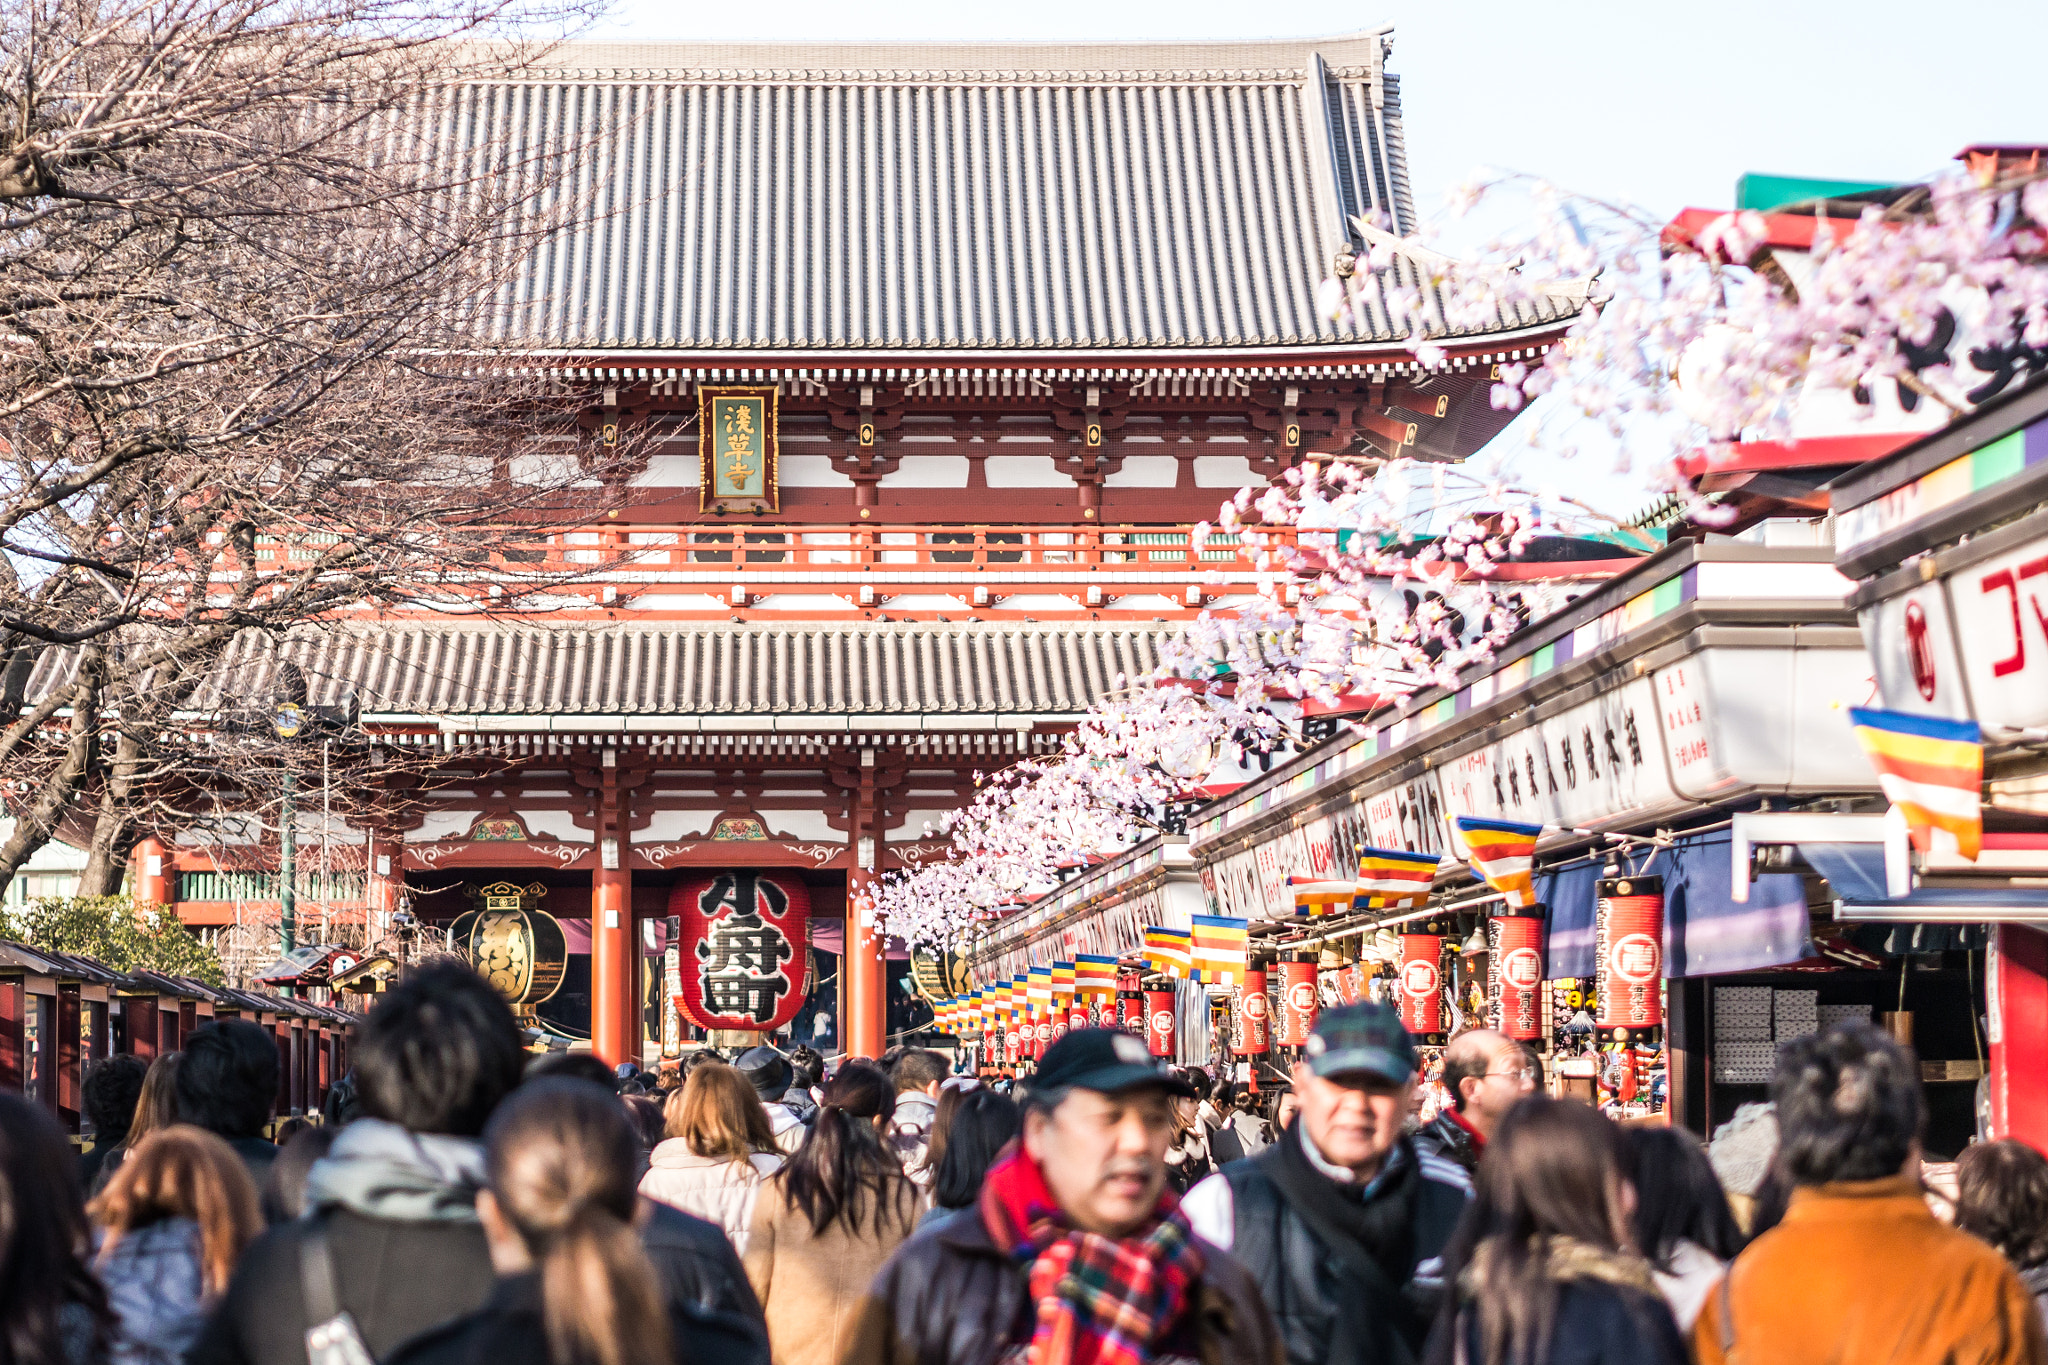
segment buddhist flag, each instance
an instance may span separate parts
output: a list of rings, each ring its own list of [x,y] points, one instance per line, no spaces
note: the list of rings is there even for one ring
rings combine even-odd
[[[1533,860],[1537,842],[1544,826],[1458,816],[1455,823],[1469,851],[1471,868],[1494,889],[1504,894],[1511,905],[1527,909],[1535,904],[1533,884]]]
[[[1050,1010],[1053,992],[1053,969],[1049,966],[1033,966],[1028,971],[1028,1000],[1035,1014],[1043,1014]]]
[[[1021,1020],[1029,1011],[1030,983],[1028,974],[1017,974],[1011,984],[1010,1011],[1013,1020]]]
[[[1075,979],[1077,992],[1083,995],[1097,994],[1115,996],[1118,961],[1114,956],[1080,954],[1075,961]]]
[[[1232,985],[1243,981],[1246,973],[1248,937],[1248,920],[1235,918],[1195,915],[1192,919],[1192,957],[1193,979],[1209,984]]]
[[[1352,882],[1289,877],[1288,882],[1293,898],[1296,913],[1315,916],[1351,910],[1357,891]]]
[[[1191,932],[1147,925],[1144,930],[1144,958],[1150,971],[1175,977],[1186,977],[1191,967],[1192,949]]]
[[[1857,738],[1878,774],[1881,790],[1905,818],[1912,844],[1924,853],[1952,847],[1963,857],[1974,860],[1980,851],[1982,832],[1981,789],[1983,766],[1982,732],[1975,721],[1957,721],[1874,709],[1850,708],[1850,718]]]
[[[1370,909],[1427,901],[1440,859],[1439,855],[1373,848],[1360,845],[1356,891]]]
[[[1057,997],[1071,997],[1075,994],[1076,972],[1076,963],[1056,961],[1051,966],[1052,980],[1052,994]]]

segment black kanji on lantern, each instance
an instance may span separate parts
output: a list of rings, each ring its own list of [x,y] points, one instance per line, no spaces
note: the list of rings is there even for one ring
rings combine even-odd
[[[780,965],[792,959],[795,952],[786,934],[762,917],[763,902],[768,913],[780,917],[787,908],[787,897],[779,885],[744,872],[718,875],[698,901],[707,922],[707,933],[695,946],[701,995],[705,1005],[715,1013],[745,1017],[765,1023],[777,1016],[779,999],[792,988]]]

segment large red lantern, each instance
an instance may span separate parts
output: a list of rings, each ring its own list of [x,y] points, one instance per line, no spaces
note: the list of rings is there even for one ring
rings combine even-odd
[[[1643,1042],[1649,1040],[1662,1025],[1663,934],[1663,893],[1661,876],[1607,878],[1596,882],[1595,946],[1598,971],[1596,1036],[1600,1041]]]
[[[1316,961],[1312,959],[1295,959],[1281,963],[1283,982],[1278,1041],[1281,1046],[1298,1047],[1306,1044],[1313,1030],[1319,1008]]]
[[[1266,971],[1262,968],[1247,969],[1245,979],[1236,997],[1233,1055],[1243,1057],[1264,1055],[1269,1049],[1270,1024],[1266,986]]]
[[[1152,1055],[1170,1059],[1174,1056],[1175,1037],[1174,992],[1170,989],[1149,991],[1145,993],[1148,1040]]]
[[[1515,1040],[1534,1040],[1542,1037],[1541,1002],[1544,971],[1542,952],[1542,919],[1534,913],[1496,916],[1488,919],[1488,949],[1487,991],[1490,1027]]]
[[[1417,1043],[1433,1045],[1444,1042],[1442,1022],[1441,963],[1443,935],[1431,933],[1405,933],[1400,935],[1401,961],[1399,980],[1399,1011],[1402,1022]]]
[[[730,870],[682,884],[672,892],[668,913],[680,920],[680,989],[676,1006],[702,1028],[771,1031],[784,1027],[795,1017],[804,999],[803,981],[810,899],[801,878]]]

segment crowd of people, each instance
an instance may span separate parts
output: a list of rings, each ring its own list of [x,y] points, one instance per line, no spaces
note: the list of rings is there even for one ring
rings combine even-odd
[[[1417,1122],[1417,1049],[1391,1009],[1366,1004],[1325,1011],[1279,1098],[1162,1064],[1136,1036],[1098,1028],[1067,1033],[1013,1091],[956,1074],[944,1054],[916,1049],[834,1064],[809,1049],[699,1052],[653,1075],[577,1053],[531,1056],[504,1001],[466,968],[439,963],[402,979],[364,1019],[323,1123],[273,1125],[278,1056],[267,1032],[231,1019],[195,1030],[178,1055],[105,1060],[83,1086],[97,1140],[80,1156],[40,1106],[0,1094],[0,1365],[1179,1365],[1659,1365],[1831,1361],[2048,1365],[2048,1159],[2020,1141],[1979,1142],[1961,1154],[1953,1200],[1931,1198],[1920,1177],[1925,1105],[1912,1054],[1865,1023],[1843,1023],[1782,1048],[1767,1113],[1744,1115],[1714,1152],[1674,1127],[1617,1125],[1587,1105],[1538,1093],[1538,1061],[1518,1042],[1481,1030],[1454,1037],[1441,1062],[1445,1107]],[[1733,1146],[1772,1138],[1732,1199]]]

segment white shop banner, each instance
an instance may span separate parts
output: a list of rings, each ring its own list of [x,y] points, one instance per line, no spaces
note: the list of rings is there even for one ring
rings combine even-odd
[[[1976,719],[1984,726],[2023,729],[2048,725],[2048,537],[1950,575],[1946,581],[1958,645]]]
[[[1566,827],[1585,827],[1609,823],[1633,813],[1679,801],[1669,776],[1652,679],[1645,677],[1528,727],[1502,741],[1446,762],[1438,771],[1444,806],[1449,813]]]
[[[1365,843],[1378,848],[1440,854],[1447,853],[1443,799],[1436,780],[1426,777],[1373,791],[1361,804],[1364,818]]]
[[[1970,706],[1944,584],[1933,582],[1919,584],[1903,594],[1875,603],[1860,612],[1860,623],[1884,707],[1904,713],[1959,720],[1970,718]]]

